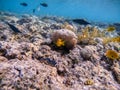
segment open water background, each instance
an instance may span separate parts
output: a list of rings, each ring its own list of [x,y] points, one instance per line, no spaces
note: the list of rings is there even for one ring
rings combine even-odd
[[[48,15],[53,16],[61,16],[67,18],[79,18],[88,19],[86,20],[96,22],[113,23],[119,23],[120,21],[120,0],[0,0],[0,11],[6,11],[19,14],[31,14],[39,16],[44,16]],[[48,7],[46,7],[40,6],[40,3],[47,3],[48,5]],[[19,4],[23,2],[24,2],[28,4],[28,6],[23,6]],[[35,9],[35,13],[33,13],[33,9]],[[39,6],[40,10],[38,12],[38,8]]]

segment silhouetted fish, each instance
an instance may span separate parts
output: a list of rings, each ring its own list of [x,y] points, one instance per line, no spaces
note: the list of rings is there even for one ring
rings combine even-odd
[[[83,19],[73,19],[72,21],[79,24],[86,25],[91,24]]]
[[[17,28],[13,25],[7,22],[4,22],[8,25],[9,25],[10,28],[16,33],[23,33],[19,30],[17,29],[19,28]]]
[[[33,13],[35,13],[35,9],[33,9]]]
[[[46,3],[40,3],[40,5],[44,7],[48,7],[48,4]]]
[[[28,6],[28,4],[24,2],[19,4],[23,6]]]

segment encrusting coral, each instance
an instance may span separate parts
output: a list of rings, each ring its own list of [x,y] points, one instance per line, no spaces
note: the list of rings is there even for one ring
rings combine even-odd
[[[58,30],[52,33],[54,34],[51,35],[51,39],[54,44],[58,47],[62,47],[63,46],[68,49],[70,49],[74,48],[77,43],[77,37],[74,32],[71,31],[67,29],[62,29]]]

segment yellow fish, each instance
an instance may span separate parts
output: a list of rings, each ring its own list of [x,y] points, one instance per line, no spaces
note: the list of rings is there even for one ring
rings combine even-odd
[[[116,30],[117,29],[113,26],[109,26],[107,29],[108,32],[112,32]]]
[[[106,53],[106,57],[110,58],[110,59],[114,60],[119,58],[119,56],[117,52],[113,50],[107,50]]]

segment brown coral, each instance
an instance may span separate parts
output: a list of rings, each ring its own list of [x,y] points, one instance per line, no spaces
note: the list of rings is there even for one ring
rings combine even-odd
[[[75,31],[74,27],[67,22],[65,22],[63,26],[62,27],[62,28],[67,29],[73,31]]]
[[[60,39],[64,41],[64,47],[67,47],[65,48],[70,49],[74,48],[77,43],[77,37],[74,32],[71,31],[67,29],[61,29],[56,31],[52,34],[51,39],[53,43],[55,43]]]

